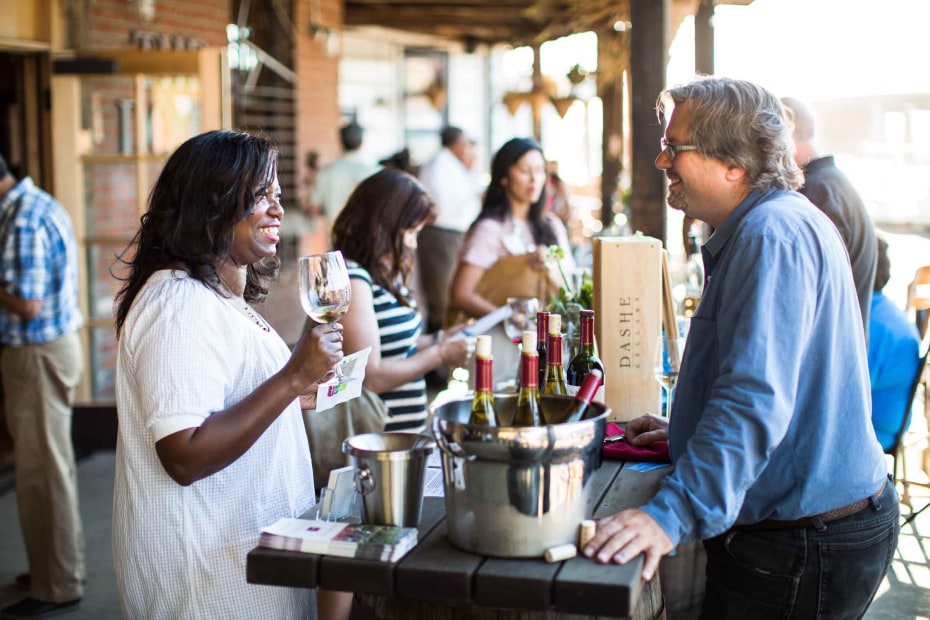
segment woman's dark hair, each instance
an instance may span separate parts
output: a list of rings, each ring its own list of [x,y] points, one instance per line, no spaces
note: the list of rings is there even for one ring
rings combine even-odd
[[[539,151],[542,155],[542,149],[535,141],[525,138],[513,138],[504,144],[493,157],[491,168],[491,179],[485,195],[481,210],[475,222],[488,218],[504,221],[512,216],[512,207],[502,182],[508,175],[510,170],[524,154],[532,150]],[[535,243],[539,245],[552,245],[558,242],[554,231],[544,214],[546,193],[544,187],[537,201],[530,206],[528,217]]]
[[[235,225],[251,213],[259,197],[265,194],[271,186],[276,174],[277,148],[267,137],[239,131],[220,130],[208,132],[186,140],[169,158],[150,192],[148,210],[141,218],[141,225],[129,246],[116,256],[117,263],[128,266],[129,273],[125,277],[113,275],[124,282],[116,297],[116,327],[119,334],[133,301],[144,284],[155,271],[168,268],[178,268],[222,295],[221,284],[215,266],[230,255]],[[248,266],[244,298],[250,302],[260,301],[268,293],[267,282],[277,276],[279,263],[276,256]]]
[[[389,291],[404,305],[410,304],[400,291],[401,286],[406,284],[414,263],[415,253],[404,246],[403,232],[435,220],[436,207],[426,191],[414,177],[397,169],[385,168],[362,181],[351,194],[333,225],[332,237],[334,249],[342,251],[346,259],[354,261],[370,273],[373,282]]]

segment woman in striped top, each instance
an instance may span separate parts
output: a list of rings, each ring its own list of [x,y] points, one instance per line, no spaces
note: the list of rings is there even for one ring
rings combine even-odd
[[[333,246],[346,256],[352,288],[352,304],[342,322],[344,326],[344,351],[353,352],[372,346],[363,386],[382,397],[391,415],[385,430],[422,430],[426,419],[425,373],[441,366],[461,366],[467,362],[469,344],[466,338],[451,338],[441,332],[436,335],[423,335],[421,315],[407,285],[414,261],[417,235],[424,225],[435,218],[435,206],[427,193],[414,177],[395,169],[384,169],[361,182],[350,196],[333,226]],[[445,333],[454,334],[461,326]]]

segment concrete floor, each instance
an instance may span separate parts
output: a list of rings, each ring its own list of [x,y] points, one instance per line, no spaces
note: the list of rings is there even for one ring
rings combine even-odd
[[[78,467],[81,509],[85,530],[87,558],[87,583],[85,596],[79,608],[65,617],[74,619],[105,620],[119,618],[111,554],[112,489],[114,470],[114,455],[110,452],[97,452],[82,460]],[[880,593],[865,617],[869,620],[897,620],[930,618],[930,509],[903,530],[892,568],[881,588]],[[6,532],[0,541],[0,607],[13,603],[24,596],[25,592],[14,584],[15,576],[27,570],[24,548],[21,540],[14,492],[7,491],[0,496],[0,531]],[[929,489],[912,488],[914,505],[919,507],[930,501]],[[922,444],[914,446],[911,460],[917,461]]]

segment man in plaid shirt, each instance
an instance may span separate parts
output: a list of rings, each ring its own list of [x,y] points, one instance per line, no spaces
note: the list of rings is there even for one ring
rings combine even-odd
[[[20,521],[29,563],[29,574],[16,578],[21,585],[29,585],[29,597],[2,610],[3,618],[38,618],[75,608],[83,594],[84,542],[78,507],[76,468],[71,439],[72,403],[83,369],[83,356],[78,332],[83,320],[78,304],[77,247],[70,218],[60,204],[26,177],[19,181],[11,175],[5,160],[0,156],[0,357],[0,361],[8,427],[14,443],[16,492]]]

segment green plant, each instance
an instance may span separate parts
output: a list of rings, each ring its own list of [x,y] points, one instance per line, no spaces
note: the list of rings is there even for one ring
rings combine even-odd
[[[583,309],[593,309],[593,282],[591,276],[587,271],[583,272],[577,289],[573,288],[571,279],[565,274],[562,261],[565,257],[565,251],[559,246],[553,245],[548,248],[546,255],[546,261],[551,266],[557,266],[562,282],[557,295],[553,295],[547,308],[548,311],[560,314],[564,317],[570,316],[569,304],[577,304]]]

